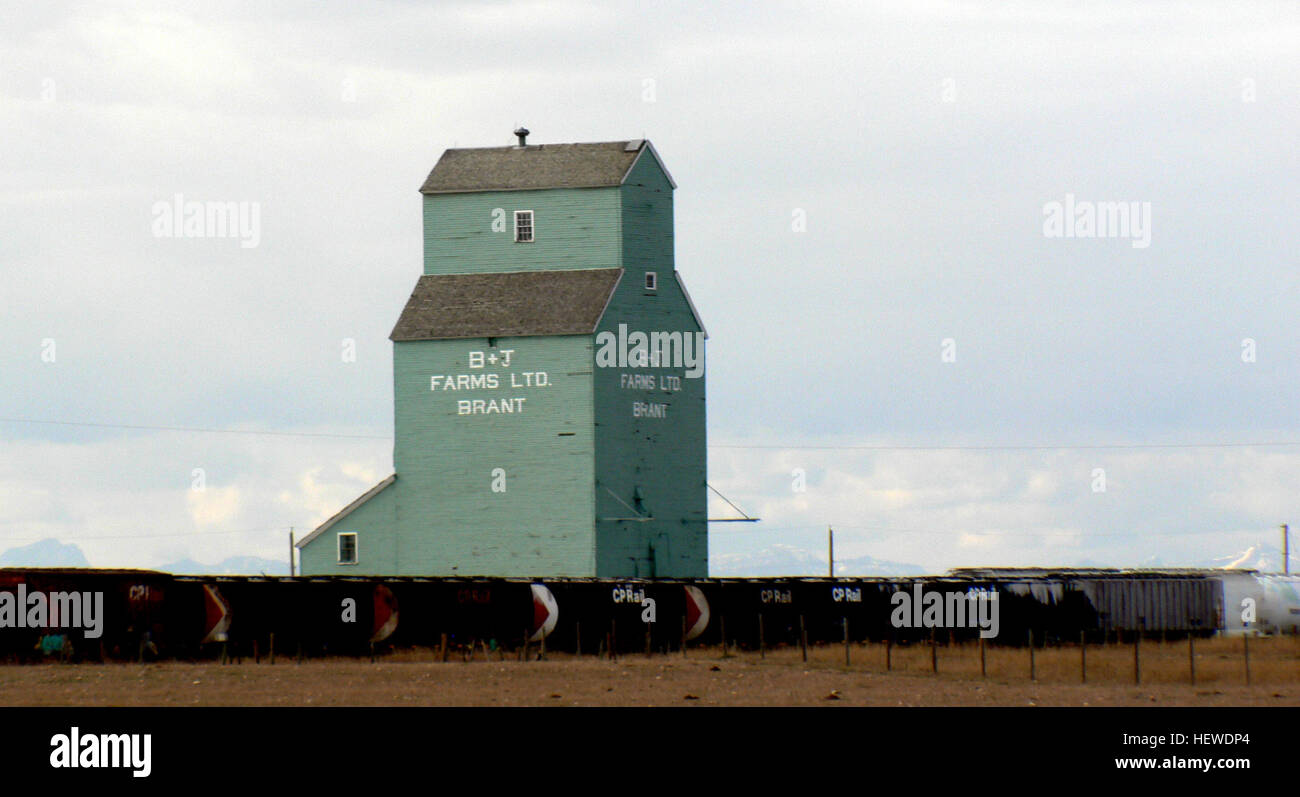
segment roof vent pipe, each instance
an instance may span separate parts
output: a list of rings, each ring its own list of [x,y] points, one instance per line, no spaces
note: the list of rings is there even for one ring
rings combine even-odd
[[[522,147],[526,146],[526,138],[530,132],[530,131],[522,126],[513,131],[518,138],[518,146]]]

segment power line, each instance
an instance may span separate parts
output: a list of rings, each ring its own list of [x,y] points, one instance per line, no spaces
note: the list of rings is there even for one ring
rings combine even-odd
[[[966,535],[986,537],[1023,536],[1076,535],[1083,540],[1118,538],[1139,539],[1149,537],[1182,537],[1217,536],[1252,533],[1254,530],[1220,530],[1156,532],[1137,530],[1131,532],[1095,533],[1082,530],[1076,531],[1056,529],[1036,530],[1015,529],[995,530],[974,530],[933,528],[929,529],[865,526],[851,526],[834,523],[822,523],[815,525],[788,527],[771,527],[739,530],[735,533],[745,533],[749,535],[804,531],[811,532],[824,530],[828,525],[833,526],[838,534],[841,530],[874,531],[901,534],[919,534],[949,536]],[[710,534],[719,533],[711,529]]]
[[[1300,446],[1300,441],[1277,441],[1272,442],[1216,443],[1160,443],[1104,444],[996,445],[814,445],[789,444],[785,445],[759,444],[713,444],[708,448],[739,450],[847,450],[870,451],[1016,451],[1159,449],[1236,448],[1269,447],[1289,447]]]
[[[1240,443],[1162,443],[1054,445],[951,445],[947,446],[893,445],[713,444],[708,448],[726,450],[824,450],[847,451],[1004,451],[1185,449],[1214,449],[1300,446],[1296,441]],[[390,436],[277,431],[273,430],[239,430],[198,427],[147,425],[0,417],[0,422],[151,431],[315,438],[391,440]],[[852,526],[836,524],[841,529],[920,534],[970,534],[995,536],[1039,535],[1055,533],[1051,531],[971,531]],[[252,533],[279,529],[279,527],[230,531],[181,532],[138,535],[108,535],[74,538],[78,541],[159,538]],[[823,524],[816,526],[761,529],[765,533],[820,528]],[[747,518],[747,514],[709,484],[709,489]],[[1127,537],[1131,534],[1099,534],[1082,532],[1083,536],[1090,539],[1101,537]],[[1145,536],[1179,536],[1196,532],[1172,532],[1164,533],[1140,532]],[[43,537],[7,537],[11,540],[39,540]]]
[[[228,434],[258,436],[277,436],[326,438],[392,440],[390,436],[276,431],[268,430],[240,430],[194,427],[145,425],[139,424],[116,424],[93,422],[50,420],[0,417],[0,422],[120,429],[155,431],[163,431]]]
[[[791,450],[874,451],[888,452],[895,451],[1005,451],[1211,449],[1290,447],[1300,446],[1300,441],[1256,441],[1250,442],[1136,443],[1000,445],[917,445],[891,444],[745,444],[729,443],[711,444],[707,448],[721,450]],[[0,422],[132,430],[290,437],[376,440],[393,440],[392,435],[374,435],[257,430],[222,429],[206,427],[174,426],[35,419],[30,418],[0,417]]]
[[[245,534],[263,532],[287,530],[291,525],[239,530],[207,531],[175,532],[152,534],[103,535],[70,537],[63,541],[70,542],[77,542],[107,540],[138,539],[164,538],[169,537],[186,537],[216,535]],[[0,539],[5,541],[28,540],[48,540],[49,536],[18,536],[0,535]]]

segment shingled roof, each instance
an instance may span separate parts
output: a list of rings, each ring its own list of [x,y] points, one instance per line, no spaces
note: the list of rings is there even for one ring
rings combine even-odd
[[[445,150],[419,191],[424,195],[463,192],[607,187],[620,185],[643,152],[649,151],[672,184],[672,179],[647,139],[611,142],[554,144]]]
[[[390,337],[394,341],[495,337],[587,334],[594,331],[622,274],[622,269],[575,270],[427,275],[420,277]]]

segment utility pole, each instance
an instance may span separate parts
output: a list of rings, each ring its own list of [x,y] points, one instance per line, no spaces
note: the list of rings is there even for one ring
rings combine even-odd
[[[833,528],[828,525],[828,577],[832,579],[834,578],[834,553],[833,532]]]
[[[295,565],[294,556],[295,548],[293,527],[291,527],[289,534],[289,559],[290,575],[292,578],[295,574]]]
[[[1283,547],[1283,556],[1284,574],[1289,575],[1289,529],[1288,524],[1281,524]]]

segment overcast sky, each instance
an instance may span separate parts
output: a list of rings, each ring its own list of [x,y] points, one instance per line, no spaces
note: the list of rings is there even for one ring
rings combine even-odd
[[[832,524],[842,553],[924,565],[1192,564],[1276,539],[1278,523],[1300,524],[1300,163],[1300,11],[1295,3],[908,2],[884,4],[467,3],[9,4],[0,18],[0,550],[48,537],[78,544],[96,566],[155,566],[187,555],[211,563],[233,554],[286,557],[288,529],[309,530],[392,471],[391,328],[421,270],[420,184],[444,148],[509,144],[519,123],[540,143],[650,138],[676,180],[676,262],[708,327],[710,482],[762,523],[714,525],[711,555],[741,554],[783,544],[820,552]],[[258,239],[155,236],[156,204],[184,200],[247,203],[259,211]],[[1092,238],[1050,234],[1051,208],[1133,202],[1145,230]],[[346,338],[355,342],[355,363],[340,356]],[[117,427],[189,427],[224,433]]]

